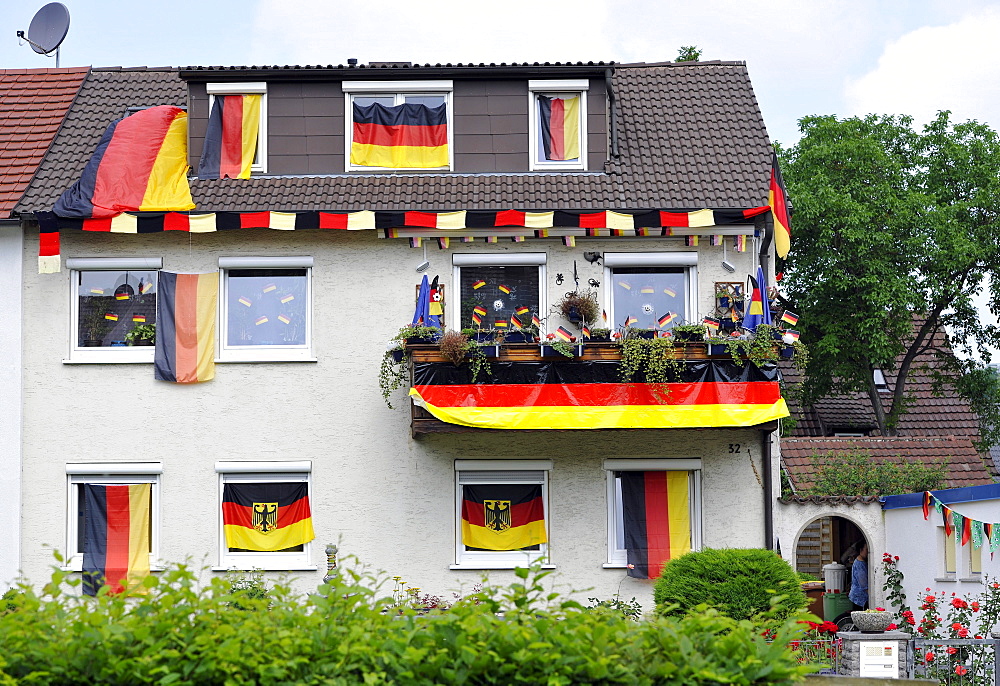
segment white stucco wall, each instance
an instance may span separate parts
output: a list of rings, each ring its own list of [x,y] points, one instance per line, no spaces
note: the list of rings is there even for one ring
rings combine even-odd
[[[19,222],[0,222],[0,293],[7,294],[0,302],[0,360],[0,505],[0,576],[0,592],[16,580],[21,566],[20,548],[21,484],[21,426],[22,408],[21,385],[21,327],[22,323],[21,290],[23,235]]]
[[[219,364],[214,381],[189,387],[155,381],[151,365],[64,365],[70,333],[70,274],[38,275],[31,270],[24,277],[24,448],[23,567],[33,583],[43,582],[53,561],[50,549],[66,546],[66,462],[163,461],[161,558],[209,567],[218,563],[218,484],[213,464],[220,460],[312,460],[313,516],[317,537],[311,554],[318,571],[295,573],[295,588],[306,592],[320,582],[324,568],[323,544],[332,541],[373,569],[396,575],[432,594],[473,585],[482,572],[449,570],[455,547],[454,459],[543,458],[554,460],[549,484],[551,559],[557,569],[552,582],[586,596],[610,597],[618,589],[651,607],[651,582],[626,579],[623,570],[606,570],[606,483],[601,460],[612,457],[702,458],[704,544],[713,547],[761,547],[764,541],[760,431],[747,429],[662,432],[517,432],[409,437],[409,406],[400,392],[396,410],[387,410],[378,391],[378,367],[386,341],[412,317],[414,287],[420,277],[413,268],[425,258],[403,240],[376,239],[374,232],[245,230],[198,235],[175,233],[136,235],[62,233],[62,257],[127,255],[162,256],[164,270],[216,272],[220,255],[313,255],[314,363]],[[573,250],[554,239],[496,246],[455,244],[447,252],[428,246],[429,275],[439,274],[452,299],[452,252],[547,251],[549,303],[571,288],[574,257],[583,287],[591,277],[603,281],[603,267],[582,260],[582,251],[684,250],[681,238],[658,241],[585,240]],[[735,279],[721,268],[721,249],[705,247],[699,271],[701,313],[711,311],[713,281]],[[752,252],[728,255],[741,275],[750,272]],[[24,254],[33,259],[38,242],[28,239]],[[511,572],[490,572],[491,578],[512,579]],[[555,273],[566,274],[567,284],[555,286]],[[729,454],[729,445],[745,446],[738,454]]]

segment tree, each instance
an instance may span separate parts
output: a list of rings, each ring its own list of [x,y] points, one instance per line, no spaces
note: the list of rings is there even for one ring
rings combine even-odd
[[[953,124],[946,110],[918,132],[909,117],[879,116],[839,119],[833,116],[808,116],[798,122],[802,137],[794,147],[780,152],[783,173],[793,206],[793,243],[783,284],[789,308],[800,314],[812,350],[801,400],[807,404],[831,392],[868,392],[883,435],[893,435],[895,425],[906,408],[907,381],[919,354],[935,352],[941,364],[936,375],[940,387],[948,385],[973,402],[983,421],[980,448],[993,442],[1000,433],[997,410],[1000,392],[995,375],[985,375],[982,361],[955,358],[946,347],[934,350],[935,335],[943,332],[952,347],[990,362],[988,347],[1000,343],[1000,329],[982,322],[973,300],[987,288],[994,311],[1000,300],[1000,139],[990,127],[974,121]],[[875,368],[896,379],[890,412],[885,413],[872,376]]]
[[[678,55],[674,62],[700,61],[702,52],[697,46],[681,46],[678,51]]]

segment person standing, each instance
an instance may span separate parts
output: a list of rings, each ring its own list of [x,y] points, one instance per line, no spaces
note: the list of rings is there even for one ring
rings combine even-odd
[[[868,553],[868,547],[866,543],[861,546],[861,548],[852,565],[851,572],[851,586],[848,598],[855,606],[859,610],[868,608],[869,596],[868,591],[869,585],[867,561]]]

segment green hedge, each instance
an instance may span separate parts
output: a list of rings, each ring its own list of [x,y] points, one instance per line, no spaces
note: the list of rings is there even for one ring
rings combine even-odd
[[[798,576],[788,563],[774,552],[761,549],[706,549],[669,560],[654,587],[654,598],[660,615],[683,615],[696,605],[705,604],[718,609],[725,615],[739,620],[750,619],[767,612],[774,618],[783,619],[805,608],[809,601],[801,589]]]
[[[382,684],[386,683],[542,684],[790,684],[811,669],[799,665],[787,646],[796,632],[793,622],[769,644],[750,622],[739,622],[710,610],[689,617],[635,622],[604,612],[589,611],[544,590],[540,569],[517,569],[521,582],[502,589],[487,589],[443,612],[425,615],[394,609],[391,598],[380,598],[373,579],[344,569],[336,583],[320,587],[319,595],[301,599],[279,584],[262,600],[231,590],[231,584],[220,578],[200,588],[193,573],[182,566],[148,579],[150,593],[135,600],[109,596],[78,598],[78,583],[59,571],[41,595],[26,587],[0,615],[0,684]]]

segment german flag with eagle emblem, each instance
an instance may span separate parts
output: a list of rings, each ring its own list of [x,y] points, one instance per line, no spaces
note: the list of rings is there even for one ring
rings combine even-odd
[[[547,542],[541,484],[496,484],[476,485],[464,484],[463,489],[462,514],[462,541],[465,547],[488,550],[519,550],[532,547]]]
[[[257,551],[278,551],[296,547],[314,539],[307,483],[302,482],[282,483],[226,483],[223,490],[223,521],[227,548]]]

